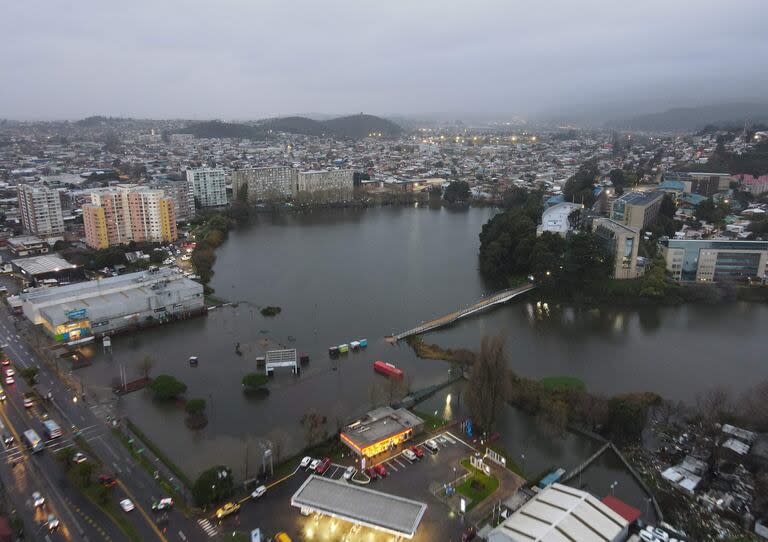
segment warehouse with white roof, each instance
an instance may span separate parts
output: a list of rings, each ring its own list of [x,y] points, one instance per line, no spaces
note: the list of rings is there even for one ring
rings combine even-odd
[[[565,485],[555,483],[539,493],[508,518],[489,533],[488,542],[624,542],[628,536],[629,522],[613,510],[590,494]]]

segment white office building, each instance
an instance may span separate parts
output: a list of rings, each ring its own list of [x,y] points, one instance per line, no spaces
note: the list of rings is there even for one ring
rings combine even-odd
[[[59,193],[57,191],[41,185],[38,186],[23,184],[18,186],[18,205],[23,229],[27,233],[39,236],[56,236],[64,233],[64,224]]]
[[[571,223],[570,217],[573,213],[582,209],[584,205],[573,203],[563,202],[554,205],[544,210],[542,214],[542,222],[537,228],[537,236],[547,232],[555,233],[564,236],[576,226]]]
[[[227,204],[226,181],[226,175],[224,169],[199,168],[186,170],[186,178],[193,196],[199,203],[200,207],[210,207],[223,206]]]

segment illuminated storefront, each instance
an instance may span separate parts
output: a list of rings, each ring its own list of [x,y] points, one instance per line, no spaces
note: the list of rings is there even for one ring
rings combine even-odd
[[[382,407],[368,413],[365,417],[345,427],[340,435],[341,441],[357,454],[362,457],[370,458],[388,451],[409,440],[416,434],[423,430],[423,420],[406,409],[395,410],[389,407]]]

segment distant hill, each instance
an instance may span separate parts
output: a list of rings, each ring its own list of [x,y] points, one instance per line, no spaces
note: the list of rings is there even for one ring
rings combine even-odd
[[[270,119],[263,122],[259,126],[276,131],[299,134],[318,136],[327,135],[342,139],[361,139],[372,133],[382,134],[382,136],[394,136],[403,132],[402,127],[386,119],[371,115],[360,114],[319,121],[299,116]]]
[[[619,129],[663,132],[686,131],[698,131],[708,125],[714,125],[722,127],[731,127],[743,125],[746,120],[751,123],[768,121],[768,103],[759,104],[755,103],[733,103],[706,106],[670,109],[664,112],[641,115],[633,118],[608,122],[608,127]]]
[[[263,128],[236,123],[226,123],[219,121],[204,121],[202,122],[193,123],[179,131],[182,133],[190,133],[201,138],[239,138],[246,139],[261,140],[266,138],[266,134]]]
[[[305,117],[295,116],[290,117],[286,117],[271,119],[261,124],[265,128],[275,131],[316,136],[320,136],[328,131],[321,122]]]
[[[402,133],[402,127],[388,120],[376,116],[359,114],[320,121],[304,117],[296,116],[267,119],[260,121],[254,125],[238,123],[227,123],[219,121],[208,121],[191,123],[179,132],[184,133],[191,133],[198,137],[211,138],[239,138],[259,140],[267,138],[269,131],[316,136],[329,136],[341,139],[360,139],[374,132],[383,136],[393,136]]]

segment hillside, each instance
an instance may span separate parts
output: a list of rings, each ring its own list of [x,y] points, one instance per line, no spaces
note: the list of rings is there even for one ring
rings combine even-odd
[[[708,125],[726,126],[730,127],[742,125],[746,120],[751,123],[768,121],[768,104],[746,103],[733,103],[698,107],[678,108],[672,109],[662,112],[637,116],[633,118],[615,121],[607,123],[609,127],[619,129],[658,132],[693,131],[700,130]]]
[[[323,123],[309,118],[297,116],[291,117],[286,117],[271,119],[261,124],[264,128],[269,129],[274,131],[291,133],[309,135],[320,136],[327,132]]]
[[[226,123],[218,121],[205,121],[188,125],[185,129],[179,131],[182,133],[190,133],[201,138],[238,138],[258,140],[265,139],[266,135],[263,128],[236,123]]]
[[[342,138],[360,139],[366,137],[371,133],[380,133],[384,136],[394,136],[402,133],[402,128],[393,122],[377,116],[360,114],[327,120],[322,123],[327,129],[337,137]]]

